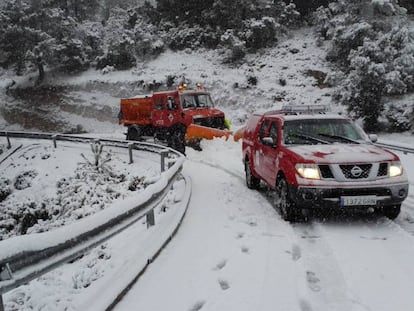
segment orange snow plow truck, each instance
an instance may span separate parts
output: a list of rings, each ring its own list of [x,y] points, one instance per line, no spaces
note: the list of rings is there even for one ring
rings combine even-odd
[[[185,145],[194,143],[196,144],[202,139],[212,139],[215,137],[224,137],[228,138],[231,133],[228,129],[227,123],[223,112],[215,108],[209,93],[198,84],[195,90],[187,89],[185,85],[179,87],[178,90],[155,92],[151,94],[121,99],[119,116],[119,123],[127,127],[127,131],[126,135],[128,140],[140,140],[145,137],[152,136],[159,140],[166,141],[168,146],[185,154]]]

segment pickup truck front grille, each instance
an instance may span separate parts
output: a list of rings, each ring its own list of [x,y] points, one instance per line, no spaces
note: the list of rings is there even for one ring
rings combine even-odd
[[[388,174],[388,163],[384,162],[386,163],[380,163],[377,175],[378,177],[387,176]]]
[[[319,165],[319,169],[321,173],[321,177],[325,179],[330,178],[334,178],[334,176],[329,166],[330,165]]]
[[[372,167],[372,164],[361,164],[357,165],[339,165],[340,169],[341,168],[342,172],[347,179],[359,179],[368,178]]]
[[[320,173],[322,179],[332,179],[345,181],[346,180],[353,180],[357,181],[361,179],[373,180],[379,178],[384,178],[388,176],[388,163],[386,162],[375,164],[322,164],[318,165]]]

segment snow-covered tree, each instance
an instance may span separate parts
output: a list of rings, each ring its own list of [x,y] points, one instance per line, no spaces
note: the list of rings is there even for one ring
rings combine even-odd
[[[337,96],[341,103],[346,105],[351,113],[356,117],[363,118],[367,129],[375,129],[378,125],[378,119],[381,115],[384,108],[383,96],[389,96],[403,94],[413,90],[414,38],[413,31],[408,28],[405,19],[406,10],[399,6],[396,0],[364,0],[356,2],[352,1],[339,0],[330,4],[328,8],[319,8],[315,14],[317,30],[323,40],[329,40],[329,59],[340,65],[346,77],[339,82]]]
[[[2,65],[7,67],[14,66],[18,74],[23,74],[26,68],[33,64],[39,73],[38,83],[43,80],[45,73],[45,66],[67,68],[68,63],[73,62],[68,66],[73,68],[75,62],[84,57],[85,51],[88,48],[79,40],[81,35],[79,31],[77,22],[71,17],[66,15],[64,10],[48,6],[51,3],[38,1],[18,1],[8,0],[0,17],[0,50],[3,54]],[[85,62],[77,67],[87,64]],[[72,57],[74,60],[67,59]],[[76,41],[76,49],[74,44]]]

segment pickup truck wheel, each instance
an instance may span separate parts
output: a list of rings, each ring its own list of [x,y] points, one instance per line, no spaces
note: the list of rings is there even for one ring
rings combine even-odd
[[[398,205],[384,206],[382,210],[383,215],[392,220],[393,220],[398,217],[399,213],[400,215],[401,208],[401,204],[396,204]]]
[[[288,185],[285,179],[286,178],[281,178],[277,180],[276,189],[275,202],[276,208],[279,208],[282,218],[286,221],[296,221],[297,219],[296,213],[295,206],[294,202],[290,199]]]
[[[251,168],[249,160],[247,160],[246,159],[245,164],[246,183],[246,184],[249,189],[258,189],[260,184],[260,179],[254,176],[251,170]]]

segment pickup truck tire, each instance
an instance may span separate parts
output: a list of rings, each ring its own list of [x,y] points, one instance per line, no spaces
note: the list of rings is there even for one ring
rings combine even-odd
[[[260,184],[260,179],[254,176],[251,169],[250,163],[248,159],[246,159],[245,162],[245,168],[246,180],[246,184],[249,189],[258,189]]]
[[[400,215],[401,208],[401,204],[396,204],[398,205],[384,206],[382,209],[382,211],[383,215],[392,220],[393,220],[398,217],[399,213]]]
[[[293,222],[298,220],[297,211],[295,207],[295,203],[291,199],[289,195],[289,191],[287,182],[285,178],[281,177],[276,181],[275,207],[279,209],[282,217],[286,221]]]

